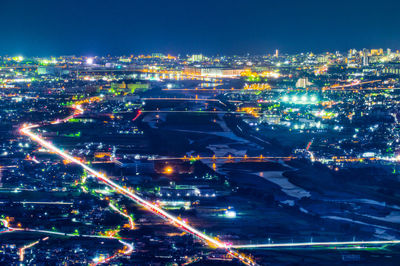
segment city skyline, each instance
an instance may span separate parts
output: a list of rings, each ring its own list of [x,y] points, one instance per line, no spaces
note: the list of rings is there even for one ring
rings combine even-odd
[[[234,266],[289,265],[396,265],[400,260],[400,40],[397,18],[400,2],[367,0],[339,1],[206,0],[202,1],[54,0],[0,0],[0,220],[0,265],[163,265],[167,266],[208,265]]]

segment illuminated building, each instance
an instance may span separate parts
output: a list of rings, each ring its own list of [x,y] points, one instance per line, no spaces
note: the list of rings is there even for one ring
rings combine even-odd
[[[371,55],[372,56],[376,56],[383,55],[383,49],[371,49],[370,53]]]
[[[38,75],[45,75],[49,72],[47,72],[47,68],[45,67],[38,67],[37,72]]]
[[[400,65],[398,64],[392,64],[385,66],[385,67],[382,71],[383,74],[389,74],[400,75]]]
[[[192,67],[185,67],[184,72],[189,75],[205,77],[227,77],[225,78],[234,77],[239,77],[244,70],[244,69],[225,68],[215,67],[200,68]]]
[[[313,84],[310,82],[309,82],[308,78],[300,78],[296,83],[296,87],[299,88],[306,88],[311,85]]]
[[[204,60],[204,58],[202,54],[198,54],[196,55],[192,55],[190,59],[192,62],[200,62]]]
[[[367,49],[363,49],[362,64],[364,66],[368,66],[369,64],[368,50]]]
[[[154,58],[165,58],[165,55],[161,53],[152,53],[151,57]]]

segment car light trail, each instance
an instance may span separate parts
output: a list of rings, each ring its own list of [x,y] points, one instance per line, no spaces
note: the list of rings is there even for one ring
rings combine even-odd
[[[224,160],[228,161],[231,160],[251,161],[270,160],[282,160],[286,161],[295,159],[298,157],[290,156],[285,156],[287,157],[279,156],[262,156],[264,155],[256,156],[246,156],[248,155],[240,156],[203,156],[197,155],[199,156],[193,156],[187,157],[189,156],[177,157],[159,157],[149,158],[148,160],[158,161],[169,160],[181,160],[185,161],[196,160],[213,160],[211,161]]]
[[[245,112],[235,111],[203,111],[197,110],[199,111],[192,110],[194,111],[188,110],[144,110],[143,113],[178,113],[197,114],[249,114]]]
[[[224,243],[218,240],[212,238],[173,216],[159,207],[149,202],[135,194],[125,189],[108,178],[103,174],[93,169],[79,160],[58,148],[49,142],[44,140],[38,135],[33,133],[31,129],[39,127],[37,125],[26,125],[19,129],[21,133],[29,137],[34,141],[60,156],[64,159],[77,164],[104,183],[121,194],[129,198],[150,211],[164,219],[171,221],[173,225],[189,233],[205,242],[207,244],[214,247],[226,249],[229,255],[238,259],[245,264],[250,265],[255,265],[255,263],[250,259],[233,250]]]
[[[140,110],[138,110],[137,115],[131,120],[134,121],[138,119],[138,118],[142,113],[142,111]]]
[[[134,249],[133,245],[124,241],[120,240],[118,241],[127,247],[127,250],[123,252],[126,255],[128,255],[132,253]]]
[[[217,102],[222,103],[221,100],[217,99],[205,98],[144,98],[141,100],[146,101],[196,101],[213,102]],[[241,103],[241,101],[232,100],[228,100],[228,102],[233,103]]]
[[[127,218],[128,218],[131,231],[135,229],[135,225],[133,219],[133,218],[121,211],[115,206],[111,203],[109,205],[111,209],[112,209],[117,212],[121,215]]]
[[[31,127],[21,128],[21,133],[22,133],[28,136],[33,140],[50,150],[59,155],[66,160],[70,161],[79,165],[94,176],[112,188],[150,210],[165,219],[169,219],[174,223],[185,230],[193,234],[199,238],[204,240],[214,245],[219,248],[226,248],[226,244],[216,240],[204,234],[182,221],[171,215],[162,209],[155,205],[143,199],[137,195],[125,189],[108,178],[103,174],[93,169],[50,143],[30,131]]]
[[[396,244],[400,244],[400,240],[386,240],[384,241],[355,241],[333,242],[314,242],[292,243],[287,243],[265,244],[259,244],[237,245],[232,245],[231,248],[242,249],[266,248],[293,247],[297,247],[318,246],[331,246],[354,245],[377,245]]]
[[[55,231],[43,230],[36,229],[22,228],[18,228],[10,227],[9,222],[5,219],[0,219],[0,222],[8,229],[6,230],[0,231],[0,233],[13,232],[17,231],[19,232],[24,231],[29,232],[33,232],[46,234],[63,236],[74,237],[78,237],[97,238],[103,238],[120,240],[120,237],[105,236],[97,235],[79,235],[68,233],[64,233]]]
[[[132,244],[125,242],[121,240],[119,240],[120,243],[124,245],[127,249],[111,256],[100,260],[95,263],[91,264],[92,265],[97,265],[105,263],[107,263],[121,255],[129,255],[133,252],[134,248]],[[120,254],[121,253],[123,254]]]
[[[36,245],[40,243],[40,240],[36,241],[30,244],[26,245],[19,249],[19,256],[20,256],[19,258],[22,263],[24,260],[24,256],[26,248],[27,249],[29,249]],[[42,241],[46,241],[49,237],[46,237],[42,239]]]

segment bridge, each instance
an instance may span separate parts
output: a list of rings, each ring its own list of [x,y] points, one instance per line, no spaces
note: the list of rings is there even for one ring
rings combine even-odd
[[[217,155],[209,156],[199,156],[201,155],[193,156],[186,156],[186,155],[182,157],[163,157],[149,158],[149,160],[158,161],[178,160],[185,161],[208,160],[215,161],[222,160],[229,161],[234,162],[232,161],[251,162],[249,161],[256,162],[262,162],[282,160],[283,161],[289,161],[297,158],[298,157],[290,156],[262,156],[264,155],[256,156],[246,156],[248,155],[240,156],[234,156],[230,155],[226,156],[215,156]]]

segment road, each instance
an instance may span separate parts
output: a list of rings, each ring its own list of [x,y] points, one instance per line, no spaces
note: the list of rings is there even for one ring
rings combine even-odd
[[[177,218],[156,205],[148,201],[131,191],[122,187],[111,180],[106,175],[95,170],[84,163],[58,148],[56,146],[40,137],[39,135],[32,132],[32,130],[38,128],[38,125],[24,125],[20,130],[21,133],[29,137],[34,141],[63,158],[63,159],[77,164],[106,185],[140,205],[153,213],[166,220],[176,227],[189,233],[201,240],[211,247],[218,248],[226,250],[228,254],[238,259],[246,265],[256,265],[256,263],[251,259],[237,252],[236,249],[272,248],[287,247],[327,246],[358,245],[375,245],[396,244],[400,244],[400,240],[382,241],[363,241],[333,242],[313,242],[293,243],[261,244],[239,245],[229,245],[223,242],[210,237],[191,226],[188,223]],[[83,113],[83,110],[79,107],[79,111],[74,114]],[[46,232],[42,230],[30,230],[28,231]],[[21,230],[25,230],[18,228],[10,228],[8,229]],[[64,119],[57,121],[67,122],[68,120]],[[53,233],[55,232],[47,231]]]
[[[230,247],[237,249],[245,249],[268,248],[291,247],[296,247],[319,246],[334,246],[357,245],[379,245],[396,244],[400,244],[400,240],[389,240],[385,241],[355,241],[333,242],[314,242],[292,243],[278,243],[259,244],[237,245],[233,245]]]
[[[119,193],[123,195],[162,218],[172,223],[176,227],[187,232],[200,239],[208,245],[212,247],[224,249],[231,255],[247,265],[256,265],[254,261],[240,254],[231,248],[225,243],[210,237],[191,226],[184,221],[183,221],[163,210],[163,209],[132,192],[115,183],[104,174],[97,171],[87,165],[69,154],[63,151],[51,143],[45,140],[31,130],[38,128],[40,125],[32,124],[30,125],[23,125],[20,129],[20,133],[29,137],[33,141],[53,152],[61,157],[65,160],[75,163],[109,187]],[[78,112],[73,113],[75,114],[84,113],[80,106],[75,108]],[[64,119],[62,120],[57,120],[57,122],[68,122]],[[71,118],[74,118],[72,114]]]

